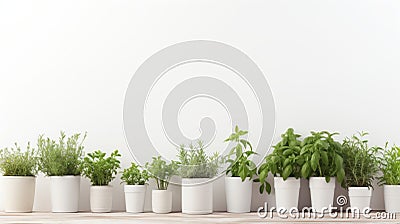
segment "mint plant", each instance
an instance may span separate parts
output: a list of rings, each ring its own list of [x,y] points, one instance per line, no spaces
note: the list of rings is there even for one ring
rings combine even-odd
[[[39,168],[45,175],[50,176],[81,175],[81,164],[84,154],[84,149],[83,142],[86,137],[86,132],[80,141],[81,134],[75,134],[67,138],[64,132],[61,132],[61,135],[58,141],[52,140],[49,138],[44,138],[43,135],[40,135],[37,143],[39,155]]]
[[[157,157],[153,157],[151,163],[146,163],[146,168],[150,174],[152,179],[153,178],[154,178],[156,182],[158,190],[167,190],[170,180],[172,176],[178,173],[178,164],[176,161],[172,161],[168,163],[159,156]]]
[[[240,177],[243,182],[248,177],[250,181],[257,172],[257,167],[253,161],[249,157],[252,155],[257,154],[253,150],[251,143],[245,139],[240,137],[248,134],[248,131],[239,130],[238,126],[235,127],[235,132],[230,135],[224,142],[232,142],[236,144],[231,150],[227,157],[226,161],[229,165],[226,171],[226,175],[231,174],[232,177]],[[234,155],[233,159],[230,158]]]
[[[299,178],[301,175],[301,168],[305,162],[304,157],[300,155],[301,147],[301,142],[298,138],[302,136],[295,133],[293,128],[289,128],[285,133],[281,135],[281,141],[276,144],[272,153],[266,156],[264,163],[259,166],[258,173],[258,179],[255,180],[260,182],[260,186],[259,190],[261,194],[265,190],[269,194],[271,191],[271,186],[266,180],[266,179],[270,171],[274,176],[282,177],[285,181],[288,177],[292,177]]]
[[[382,176],[379,177],[379,184],[382,185],[382,184],[389,185],[400,185],[400,147],[399,147],[395,145],[388,149],[387,145],[389,144],[387,143],[386,142],[385,151],[383,148],[381,151],[382,156],[380,168],[382,172]]]
[[[301,175],[303,178],[318,177],[325,177],[326,182],[329,182],[331,177],[335,177],[336,176],[339,183],[342,184],[345,177],[345,174],[343,162],[343,155],[342,148],[341,144],[333,139],[333,136],[339,133],[330,133],[326,131],[321,132],[310,132],[312,134],[304,139],[301,145],[301,149],[300,154],[304,159],[304,163],[301,170]]]
[[[356,135],[351,136],[350,138],[346,137],[342,143],[344,158],[345,176],[344,187],[371,187],[376,175],[379,170],[379,160],[377,154],[380,148],[378,147],[368,147],[368,140],[364,138],[369,134],[365,132],[361,132]]]
[[[138,165],[132,162],[130,167],[123,170],[121,178],[121,180],[127,184],[128,185],[144,185],[148,182],[149,178],[149,173],[145,170],[141,170]]]
[[[36,176],[38,171],[37,167],[38,163],[37,153],[34,149],[30,147],[30,143],[29,142],[26,149],[23,153],[17,143],[15,143],[15,147],[7,148],[0,150],[0,170],[3,174],[3,176]]]
[[[84,159],[82,165],[82,175],[90,179],[93,186],[104,186],[109,184],[115,177],[117,173],[117,169],[120,168],[120,162],[117,158],[121,156],[117,150],[111,153],[110,157],[105,157],[107,154],[99,150],[89,153]]]
[[[197,145],[190,144],[188,149],[185,148],[185,145],[181,145],[179,149],[179,153],[178,155],[180,168],[179,173],[182,178],[209,178],[214,177],[217,173],[221,163],[222,159],[217,152],[210,156],[205,153],[204,148],[203,142],[198,140]]]

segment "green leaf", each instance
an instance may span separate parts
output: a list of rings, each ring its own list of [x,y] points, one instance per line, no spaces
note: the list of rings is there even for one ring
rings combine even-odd
[[[319,164],[320,154],[319,152],[315,152],[312,154],[311,161],[311,167],[313,171],[317,171],[315,170],[317,169]]]
[[[309,178],[310,172],[310,166],[308,162],[307,162],[305,163],[304,163],[301,170],[301,174],[303,178]]]
[[[285,167],[282,175],[283,179],[285,180],[291,175],[293,167],[291,166],[293,165],[289,165]]]

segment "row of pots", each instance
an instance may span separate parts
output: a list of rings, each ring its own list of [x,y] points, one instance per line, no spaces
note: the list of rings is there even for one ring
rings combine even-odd
[[[208,214],[213,212],[213,187],[211,179],[199,178],[182,179],[182,213],[191,214]],[[4,196],[4,208],[5,212],[32,212],[35,190],[35,177],[24,177],[2,176]],[[80,176],[66,176],[60,177],[54,176],[49,178],[51,179],[51,188],[50,192],[52,208],[52,212],[77,212],[79,202]],[[225,187],[227,203],[227,212],[240,213],[250,212],[252,189],[252,181],[248,180],[243,181],[238,177],[225,177]],[[276,208],[279,209],[285,208],[288,212],[291,208],[297,208],[300,188],[300,179],[290,178],[284,181],[281,177],[274,177],[274,183],[276,202]],[[335,178],[331,178],[329,183],[326,182],[324,177],[311,177],[309,183],[312,206],[315,212],[328,212],[328,210],[323,210],[323,208],[333,204],[335,184]],[[92,212],[110,212],[112,207],[112,186],[91,186],[90,191],[90,204]],[[126,207],[126,211],[136,213],[143,212],[146,189],[146,185],[124,185]],[[349,187],[350,206],[353,208],[359,208],[362,212],[364,208],[369,207],[372,194],[372,189],[365,187]],[[167,213],[172,211],[172,192],[167,190],[152,190],[152,210],[156,213]],[[384,185],[384,192],[385,208],[387,212],[400,212],[400,185]]]

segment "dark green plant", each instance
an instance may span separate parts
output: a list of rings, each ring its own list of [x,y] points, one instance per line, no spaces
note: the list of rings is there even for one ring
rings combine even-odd
[[[117,169],[120,168],[120,161],[116,158],[121,156],[117,150],[111,153],[110,157],[106,157],[105,158],[106,154],[99,150],[89,153],[84,159],[82,165],[82,175],[90,179],[93,186],[101,186],[108,185],[115,177],[117,173]]]
[[[266,157],[264,163],[259,166],[258,173],[258,178],[259,179],[255,180],[260,182],[260,186],[259,190],[261,194],[265,190],[269,194],[271,191],[271,186],[266,180],[266,179],[270,171],[274,176],[282,177],[285,181],[289,177],[293,177],[297,178],[301,177],[301,169],[305,161],[303,157],[304,156],[300,156],[301,146],[301,141],[297,139],[302,136],[295,133],[293,128],[289,128],[285,133],[281,135],[281,141],[276,144],[273,148],[274,148],[273,152]]]
[[[231,150],[227,157],[226,161],[229,165],[226,171],[226,175],[231,174],[232,177],[240,177],[243,182],[247,177],[251,180],[257,171],[257,167],[255,163],[251,160],[249,158],[251,155],[256,154],[253,150],[250,142],[240,137],[246,135],[248,131],[239,130],[238,126],[235,127],[235,132],[230,135],[224,142],[232,142],[236,144]],[[235,155],[234,159],[230,159],[232,155]]]
[[[10,149],[7,148],[0,150],[0,170],[4,176],[36,176],[38,171],[37,166],[38,162],[37,153],[34,149],[30,147],[30,143],[28,143],[27,148],[23,153],[17,143],[15,143],[15,148],[11,147]]]
[[[369,133],[362,132],[349,138],[347,136],[344,140],[342,145],[343,149],[344,159],[345,175],[346,173],[344,184],[345,187],[371,187],[376,174],[379,170],[379,160],[377,156],[379,149],[378,147],[368,147],[368,140],[363,138]]]
[[[381,154],[382,154],[381,165],[382,176],[379,177],[379,184],[382,185],[382,184],[389,185],[400,185],[400,147],[399,147],[395,145],[393,146],[389,149],[387,147],[388,144],[386,142],[385,150],[382,149]]]
[[[220,156],[217,152],[210,156],[207,155],[204,150],[204,146],[202,142],[198,141],[196,146],[192,145],[194,144],[189,145],[189,149],[185,149],[185,145],[181,145],[179,149],[179,153],[178,155],[180,168],[179,171],[181,178],[209,178],[214,177],[217,173],[220,166],[222,160]]]
[[[121,180],[127,184],[128,185],[145,185],[148,181],[150,176],[148,172],[145,170],[140,170],[138,165],[132,162],[130,167],[123,170],[121,178]]]
[[[86,132],[81,141],[80,138],[81,134],[75,134],[67,138],[64,132],[61,132],[61,136],[57,142],[48,138],[44,139],[43,135],[40,135],[38,140],[39,164],[39,168],[45,175],[50,176],[81,175],[81,164],[84,154],[84,147],[82,144],[86,137]]]
[[[178,164],[176,161],[172,161],[168,163],[159,156],[155,157],[151,158],[153,159],[151,163],[146,163],[146,168],[149,172],[151,175],[151,177],[155,179],[157,186],[158,190],[167,190],[170,180],[171,179],[173,175],[177,174],[178,168]]]
[[[338,182],[342,184],[345,177],[345,174],[343,162],[343,155],[342,148],[341,144],[333,139],[333,136],[339,133],[330,133],[326,131],[320,132],[311,132],[311,135],[304,139],[301,145],[301,150],[300,154],[304,159],[304,163],[301,170],[301,175],[303,178],[318,177],[325,177],[326,182],[329,182],[331,177],[337,177]]]

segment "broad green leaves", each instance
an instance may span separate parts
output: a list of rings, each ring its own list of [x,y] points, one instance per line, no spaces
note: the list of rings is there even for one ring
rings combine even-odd
[[[108,185],[115,177],[117,173],[117,169],[120,168],[120,161],[116,158],[121,156],[117,150],[111,153],[110,157],[105,157],[107,154],[99,150],[89,153],[84,159],[82,165],[82,175],[90,179],[93,186],[99,186]],[[127,172],[127,177],[129,176],[129,172]]]
[[[238,126],[235,127],[235,132],[230,135],[224,142],[232,142],[236,144],[231,150],[227,156],[226,161],[229,165],[226,171],[226,174],[230,174],[234,177],[240,177],[243,182],[247,177],[251,180],[256,173],[257,172],[257,168],[253,161],[250,160],[249,157],[254,154],[256,154],[253,150],[251,143],[245,139],[240,138],[248,133],[247,131],[240,130]],[[235,159],[230,158],[235,154]]]
[[[177,174],[178,168],[178,164],[176,161],[172,161],[168,163],[159,156],[157,157],[153,157],[153,159],[151,163],[146,163],[146,168],[150,174],[152,178],[154,178],[156,181],[157,186],[159,190],[167,190],[169,183],[170,180],[173,175]]]
[[[299,178],[301,175],[301,169],[305,166],[305,162],[304,158],[300,155],[302,150],[300,146],[301,146],[301,141],[297,139],[301,136],[299,134],[295,134],[293,129],[289,128],[285,133],[281,135],[281,141],[277,143],[274,147],[274,151],[265,158],[265,162],[259,167],[258,172],[258,178],[255,180],[260,182],[260,193],[263,193],[264,189],[269,194],[271,190],[270,184],[266,180],[266,179],[270,171],[274,176],[281,176],[285,181],[288,177],[292,177]]]

